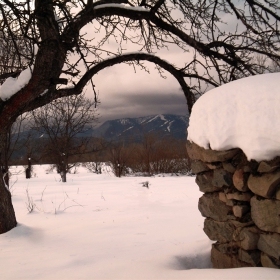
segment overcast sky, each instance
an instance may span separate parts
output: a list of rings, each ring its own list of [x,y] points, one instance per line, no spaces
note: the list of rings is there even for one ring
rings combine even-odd
[[[100,117],[99,118],[101,123],[107,120],[119,118],[139,117],[157,114],[173,114],[184,115],[188,114],[187,104],[183,93],[177,80],[165,71],[166,79],[161,78],[156,69],[154,64],[146,62],[145,65],[149,67],[150,74],[138,68],[135,74],[134,68],[125,64],[117,65],[107,68],[103,70],[93,77],[93,82],[100,101],[99,110]],[[182,51],[177,45],[170,45],[168,49],[157,50],[157,55],[175,66],[179,68],[183,67],[192,60],[194,54],[192,48],[188,51]],[[96,31],[98,24],[95,20],[94,23],[85,26],[81,32],[87,34],[92,40],[93,44],[105,35],[104,30]],[[118,42],[110,37],[109,41],[101,47],[116,54],[120,46]],[[132,44],[128,41],[122,40],[122,47],[123,53],[134,52],[141,46]],[[87,96],[93,97],[92,89],[89,85],[86,92]],[[178,11],[178,18],[182,15]],[[120,35],[115,33],[118,39]],[[106,55],[100,55],[106,58]],[[172,14],[175,16],[176,12]]]
[[[135,74],[133,68],[126,65],[117,65],[101,71],[98,75],[94,76],[93,81],[96,87],[101,103],[99,107],[100,123],[110,119],[134,117],[138,117],[157,114],[175,114],[184,115],[188,114],[186,100],[178,82],[168,73],[166,73],[167,79],[161,78],[155,69],[155,65],[150,63],[145,63],[149,68],[151,73],[149,74],[139,68]],[[188,52],[184,52],[177,46],[173,45],[166,49],[161,50],[157,55],[177,67],[183,67],[191,61],[194,55],[191,47]],[[235,15],[230,16],[229,14],[225,15],[221,14],[222,19],[225,24],[224,29],[230,31],[235,31],[236,25],[236,19]],[[101,46],[115,53],[119,46],[116,41],[111,40],[108,45]],[[124,53],[134,51],[140,46],[123,45]],[[86,34],[94,34],[94,28],[91,24],[85,27]],[[88,87],[87,94],[93,96],[92,90]],[[100,33],[95,33],[95,39],[102,35],[102,30]],[[180,18],[180,12],[176,15]],[[172,13],[175,17],[177,12]],[[243,2],[240,4],[242,9]]]
[[[166,79],[161,78],[159,74],[154,69],[154,65],[149,63],[148,65],[152,73],[149,74],[139,69],[135,73],[133,68],[126,65],[117,65],[104,70],[94,77],[93,81],[101,103],[98,110],[100,117],[100,122],[111,119],[122,118],[147,116],[157,114],[174,114],[185,115],[188,113],[186,100],[178,82],[168,73],[166,73]],[[87,95],[92,95],[92,91],[88,87]]]
[[[99,120],[102,122],[113,119],[122,118],[140,117],[145,116],[159,114],[173,114],[184,115],[188,114],[187,103],[178,81],[171,75],[165,71],[166,80],[160,76],[153,63],[145,62],[145,66],[149,69],[150,74],[136,67],[136,73],[133,67],[126,64],[121,64],[106,68],[93,77],[93,81],[95,89],[99,96],[100,103],[98,111],[100,115]],[[157,54],[160,58],[164,59],[178,67],[184,67],[187,61],[186,56],[192,56],[192,53],[183,52],[177,45],[170,45],[168,49],[157,50]],[[93,25],[89,24],[81,31],[95,37],[94,42],[105,34],[101,31],[95,34],[94,29],[96,22]],[[116,53],[120,45],[113,39],[111,39],[101,47],[102,48]],[[122,47],[124,53],[135,52],[141,47],[138,45],[134,45],[128,42],[123,41]],[[86,95],[93,98],[93,93],[90,84],[87,88]]]
[[[99,74],[94,76],[93,81],[95,89],[99,96],[100,103],[98,111],[100,115],[100,123],[112,119],[120,118],[139,117],[157,114],[171,114],[186,115],[188,112],[186,100],[178,82],[174,77],[167,72],[163,72],[167,79],[165,79],[160,76],[153,63],[145,62],[145,66],[149,68],[150,74],[136,67],[136,74],[133,67],[125,64],[116,65],[102,70]],[[161,50],[160,57],[183,68],[182,61],[185,61],[185,56],[191,54],[184,54],[178,51],[178,48],[173,47],[168,50]],[[93,97],[92,89],[88,85],[86,95]]]

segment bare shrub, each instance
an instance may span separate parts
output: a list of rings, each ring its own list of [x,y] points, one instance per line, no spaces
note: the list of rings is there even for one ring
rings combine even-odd
[[[26,189],[26,194],[27,198],[26,205],[28,212],[29,213],[33,212],[36,206],[36,205],[33,200],[33,198],[29,195],[29,191],[27,187]]]
[[[140,173],[149,176],[153,174],[167,173],[178,174],[187,174],[191,171],[190,165],[190,161],[187,154],[185,146],[185,141],[179,140],[172,137],[168,137],[158,133],[146,133],[140,143],[131,145],[131,151],[129,161],[129,167],[133,173]]]
[[[132,152],[130,147],[126,144],[124,140],[118,140],[110,145],[108,148],[108,154],[109,164],[115,176],[120,177],[125,175],[128,173],[128,169],[131,153]]]

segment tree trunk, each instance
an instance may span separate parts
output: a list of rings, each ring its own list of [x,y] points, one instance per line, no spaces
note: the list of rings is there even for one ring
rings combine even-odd
[[[63,153],[61,154],[62,160],[60,166],[60,173],[62,181],[62,182],[66,182],[67,167],[66,158],[65,154]],[[68,163],[68,160],[67,161]]]
[[[25,171],[26,173],[26,179],[30,179],[31,177],[31,170],[32,168],[31,163],[31,159],[32,158],[28,157],[28,166]]]
[[[60,174],[62,182],[66,182],[67,166],[64,160],[60,163],[60,165],[59,170],[60,168]]]
[[[4,233],[16,227],[17,223],[14,210],[12,203],[11,194],[5,182],[3,177],[4,175],[2,170],[0,170],[0,234]],[[3,155],[5,146],[4,143],[6,135],[5,131],[0,131],[0,151],[1,155]],[[1,157],[1,161],[3,160]]]
[[[66,171],[64,170],[62,170],[60,174],[61,176],[62,182],[66,182]]]

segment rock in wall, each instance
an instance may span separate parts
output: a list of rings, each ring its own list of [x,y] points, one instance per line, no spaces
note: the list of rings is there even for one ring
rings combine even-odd
[[[204,225],[204,233],[212,240],[217,242],[212,245],[211,256],[212,263],[214,268],[227,268],[257,266],[276,268],[280,268],[280,156],[270,161],[257,162],[253,160],[249,162],[241,149],[233,149],[226,151],[216,151],[203,149],[194,143],[187,141],[187,150],[192,162],[192,172],[196,174],[196,182],[201,192],[204,193],[199,200],[198,207],[201,213],[205,218]]]

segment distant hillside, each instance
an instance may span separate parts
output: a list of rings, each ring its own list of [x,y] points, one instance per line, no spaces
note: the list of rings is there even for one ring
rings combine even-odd
[[[92,135],[96,137],[103,137],[106,139],[111,140],[115,139],[119,137],[125,138],[134,137],[134,139],[141,139],[143,133],[152,132],[159,132],[165,135],[171,135],[178,139],[186,139],[186,130],[188,126],[189,120],[189,116],[183,116],[167,114],[162,114],[160,115],[156,115],[144,117],[134,118],[126,118],[118,119],[107,121],[100,126],[92,131]]]
[[[172,136],[177,139],[186,140],[187,135],[186,134],[189,121],[189,117],[185,116],[166,114],[157,115],[135,118],[125,118],[106,121],[99,128],[89,128],[84,132],[79,134],[78,137],[88,137],[97,138],[102,137],[109,141],[121,138],[126,140],[131,139],[137,142],[142,139],[144,133],[155,132],[164,135]],[[33,131],[22,131],[20,134],[16,150],[14,152],[12,158],[13,161],[26,158],[27,150],[26,144],[24,144],[30,134],[30,143],[33,148],[33,157],[40,158],[43,146],[44,148],[46,141],[46,136],[43,132]]]
[[[123,138],[134,136],[134,138],[141,137],[142,133],[153,132],[159,132],[166,135],[171,135],[178,139],[186,139],[186,132],[189,122],[189,117],[187,116],[167,114],[162,114],[156,115],[136,118],[126,118],[110,120],[105,122],[100,126],[96,128],[87,128],[84,132],[77,135],[79,137],[103,137],[108,140],[112,140],[121,137],[125,137]],[[27,138],[29,134],[32,134],[32,139],[38,141],[45,138],[46,136],[44,132],[34,131],[23,131],[20,135],[20,139]]]

